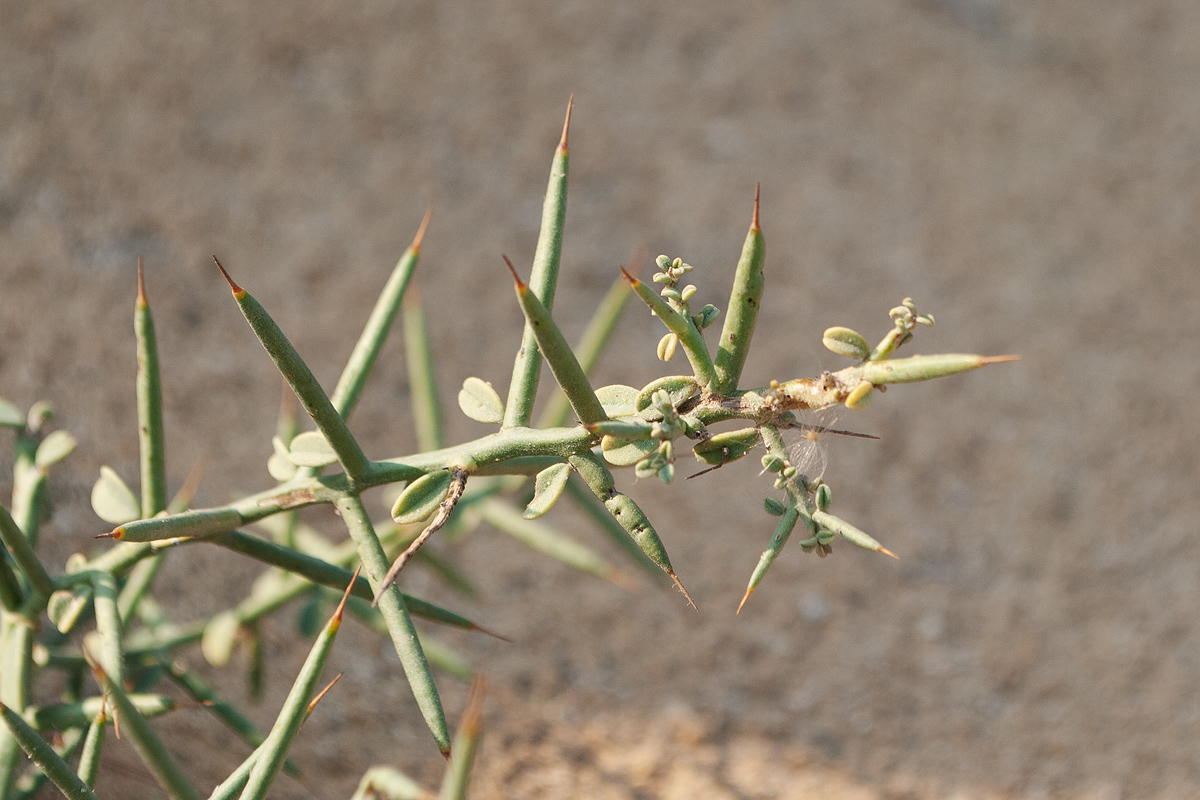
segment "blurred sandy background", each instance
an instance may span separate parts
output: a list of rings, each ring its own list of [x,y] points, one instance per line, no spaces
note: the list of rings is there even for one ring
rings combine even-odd
[[[103,529],[86,500],[101,463],[137,480],[131,313],[136,259],[143,256],[165,364],[169,473],[175,488],[198,459],[211,465],[197,502],[210,505],[264,486],[280,383],[210,263],[213,252],[268,308],[330,387],[384,278],[429,206],[435,210],[418,271],[448,400],[468,374],[506,386],[521,321],[499,254],[529,269],[549,163],[569,93],[575,93],[565,259],[555,312],[572,338],[637,244],[690,261],[701,301],[722,305],[761,180],[769,284],[746,386],[841,366],[818,342],[825,326],[852,325],[874,339],[888,329],[887,310],[908,294],[939,320],[911,351],[1021,352],[1025,360],[932,385],[899,387],[843,422],[883,442],[832,441],[828,472],[837,510],[901,554],[898,562],[844,546],[824,561],[787,549],[739,618],[732,613],[774,523],[760,511],[769,483],[747,462],[695,482],[622,484],[649,510],[701,612],[649,586],[637,595],[571,572],[486,529],[454,549],[480,582],[480,599],[465,602],[417,573],[405,588],[449,603],[516,640],[445,636],[491,678],[486,741],[476,773],[477,798],[1186,798],[1200,796],[1200,559],[1196,445],[1200,315],[1200,5],[1183,0],[611,3],[0,2],[0,395],[23,406],[45,397],[82,445],[55,476],[56,517],[44,540],[57,564]],[[306,727],[293,754],[309,777],[277,784],[275,798],[347,797],[366,765],[392,762],[434,785],[442,766],[387,644],[352,624],[334,654],[346,677]],[[213,613],[241,598],[258,570],[212,547],[179,552],[160,579],[181,621]],[[394,339],[351,424],[371,457],[398,456],[414,447],[401,343]],[[197,710],[159,723],[205,792],[247,753]],[[641,385],[665,371],[655,359],[656,321],[633,305],[599,381]],[[303,655],[288,612],[265,627],[274,686],[252,714],[269,724]],[[102,797],[158,797],[128,746],[111,740]],[[619,559],[598,533],[557,511],[547,519]],[[205,672],[235,698],[246,697],[241,671]],[[442,679],[448,714],[458,717],[466,688]],[[450,404],[454,440],[483,434]]]

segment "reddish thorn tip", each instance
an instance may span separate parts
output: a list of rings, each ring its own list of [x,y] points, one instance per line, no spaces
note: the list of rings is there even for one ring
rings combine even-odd
[[[753,216],[751,228],[752,230],[761,232],[761,229],[759,219],[760,184],[756,182],[756,186],[754,206]]]
[[[143,307],[147,305],[147,300],[144,287],[143,262],[142,258],[138,257],[138,293],[136,298],[138,305]]]
[[[344,673],[339,673],[311,700],[307,707],[307,713],[311,714],[316,706],[342,677]]]
[[[362,568],[361,562],[356,569],[344,592],[340,602],[334,613],[333,618],[339,620],[341,619],[344,609],[350,595],[356,583]]]
[[[514,279],[518,291],[525,291],[526,286],[519,277],[512,263],[507,256],[502,254],[502,257]]]
[[[743,596],[736,610],[735,615],[740,615],[740,612],[749,598],[753,592],[755,588],[748,587]]]
[[[895,559],[899,560],[898,556],[887,548],[881,547],[878,552],[882,553]]]
[[[681,593],[684,595],[688,603],[694,610],[698,611],[698,608],[684,586],[673,571],[668,569],[667,573]]]
[[[213,259],[222,274],[230,286],[234,294],[244,293],[244,290],[234,282],[230,276],[221,264],[215,255],[213,255]]]
[[[571,114],[573,103],[573,92],[569,98],[561,139],[559,145],[559,149],[565,153],[568,149],[568,133]]]
[[[630,284],[632,287],[637,285],[641,282],[629,273],[624,267],[619,265],[620,272]]]
[[[982,365],[986,365],[1011,362],[1021,360],[1022,356],[1018,354],[1007,354],[1009,355],[991,356],[982,357]]]
[[[432,206],[426,212],[415,237],[409,249],[415,254],[419,253],[424,236],[432,214]]]
[[[111,532],[98,534],[93,537],[95,539],[106,539],[110,538],[115,539],[119,538],[119,534],[123,533],[123,529],[117,529]]]

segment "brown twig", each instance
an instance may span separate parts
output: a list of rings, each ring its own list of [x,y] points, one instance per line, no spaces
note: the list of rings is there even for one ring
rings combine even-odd
[[[445,525],[463,493],[470,473],[466,470],[456,467],[452,471],[452,479],[447,497],[442,501],[432,521],[394,561],[375,593],[375,597],[372,602],[372,607],[376,606],[383,593],[396,579],[400,571],[415,554],[430,536]]]

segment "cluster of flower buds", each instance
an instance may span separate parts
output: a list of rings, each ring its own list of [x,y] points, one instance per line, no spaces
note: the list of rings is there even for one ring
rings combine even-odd
[[[695,284],[688,284],[679,289],[680,279],[694,268],[690,265],[685,263],[679,258],[671,259],[665,255],[659,255],[655,261],[660,271],[654,274],[653,282],[665,285],[659,294],[675,312],[689,318],[698,330],[705,330],[721,313],[715,305],[707,304],[696,314],[691,314],[689,302],[697,290]],[[675,333],[666,333],[658,343],[657,354],[660,361],[667,362],[673,358],[680,339]]]

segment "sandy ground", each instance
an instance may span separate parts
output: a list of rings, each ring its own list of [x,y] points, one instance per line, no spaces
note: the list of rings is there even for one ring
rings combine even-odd
[[[169,476],[176,487],[199,459],[210,465],[198,502],[211,505],[270,484],[264,469],[278,401],[279,381],[211,265],[212,252],[268,307],[324,382],[332,385],[385,275],[432,206],[419,277],[448,398],[469,374],[506,386],[521,321],[499,254],[529,268],[549,163],[569,93],[575,93],[566,251],[555,313],[572,338],[636,245],[692,262],[702,301],[722,305],[750,215],[755,182],[761,181],[769,286],[745,385],[809,374],[842,363],[819,346],[821,330],[838,323],[881,336],[888,309],[908,294],[939,319],[913,351],[1021,352],[1023,361],[936,384],[898,388],[842,422],[883,439],[832,441],[828,472],[837,512],[879,537],[901,561],[842,546],[826,561],[787,550],[739,618],[732,613],[773,525],[760,509],[769,485],[750,463],[672,486],[622,479],[656,523],[700,610],[650,586],[635,594],[571,572],[486,529],[448,549],[479,580],[479,598],[464,601],[417,572],[405,588],[449,603],[515,640],[444,636],[492,680],[476,798],[1064,798],[1094,800],[1200,797],[1200,574],[1198,466],[1200,127],[1200,5],[1185,0],[1020,2],[937,0],[919,2],[467,3],[7,2],[0,3],[0,392],[21,405],[48,398],[82,445],[54,476],[56,515],[44,545],[57,564],[103,529],[86,502],[101,463],[137,480],[131,315],[136,258],[144,257],[164,360]],[[346,678],[313,717],[293,752],[308,777],[279,783],[274,798],[347,797],[365,766],[392,762],[435,785],[442,765],[386,644],[352,624],[334,656]],[[195,547],[171,559],[160,581],[179,620],[209,615],[241,598],[258,570],[214,548]],[[415,447],[401,342],[393,341],[351,425],[371,457],[399,456]],[[206,791],[247,753],[197,710],[160,721],[174,751]],[[632,306],[598,380],[640,385],[669,370],[654,359],[657,321]],[[269,724],[303,655],[287,612],[265,627],[273,685],[252,715]],[[101,792],[104,797],[159,797],[129,748],[113,743]],[[557,509],[548,520],[616,558],[603,537]],[[242,672],[206,670],[233,698],[246,698]],[[486,432],[452,409],[448,430],[456,441]],[[443,678],[448,713],[461,711],[466,687]],[[312,523],[336,531],[328,513],[312,513]]]

